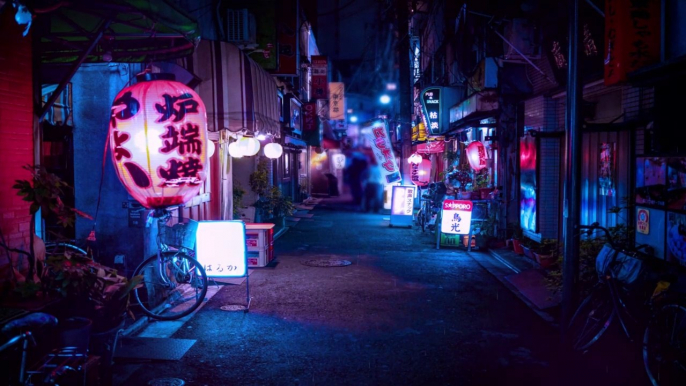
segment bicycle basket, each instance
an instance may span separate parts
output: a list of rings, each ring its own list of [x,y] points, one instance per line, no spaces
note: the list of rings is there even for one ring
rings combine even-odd
[[[608,271],[609,267],[612,271],[612,276],[621,282],[627,284],[632,284],[638,279],[642,271],[643,265],[642,260],[628,255],[620,251],[619,252],[613,249],[609,244],[605,244],[599,253],[596,259],[596,268],[598,275],[602,278]],[[617,254],[614,265],[610,268],[615,252]]]
[[[194,220],[189,220],[175,224],[172,226],[162,226],[159,232],[160,241],[164,244],[174,247],[180,247],[188,249],[194,249],[196,241],[196,234],[198,226],[198,222]]]

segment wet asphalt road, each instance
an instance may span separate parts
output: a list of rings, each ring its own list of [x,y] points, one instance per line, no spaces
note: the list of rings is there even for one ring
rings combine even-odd
[[[271,267],[256,269],[249,277],[252,301],[249,312],[226,312],[220,306],[245,301],[246,285],[226,285],[173,334],[172,338],[195,339],[195,343],[181,360],[137,363],[117,362],[114,368],[116,385],[147,385],[152,378],[180,377],[189,385],[643,385],[647,384],[640,362],[640,354],[630,345],[621,346],[611,335],[592,352],[584,355],[572,354],[560,348],[560,335],[556,328],[544,321],[479,264],[480,254],[451,249],[436,250],[431,236],[416,229],[388,227],[387,214],[361,213],[324,201],[313,210],[311,220],[303,219],[275,242],[277,263]],[[319,258],[349,260],[350,266],[322,268],[303,265],[302,261]]]

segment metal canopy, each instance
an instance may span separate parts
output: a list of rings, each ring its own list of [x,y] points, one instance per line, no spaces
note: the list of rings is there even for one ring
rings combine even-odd
[[[28,4],[35,16],[32,28],[38,44],[38,50],[43,64],[54,64],[105,62],[142,62],[172,59],[185,56],[192,53],[195,45],[200,39],[196,22],[182,10],[166,0],[77,0],[73,1],[35,0]]]

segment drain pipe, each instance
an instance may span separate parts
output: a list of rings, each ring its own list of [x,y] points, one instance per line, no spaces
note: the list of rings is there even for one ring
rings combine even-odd
[[[576,301],[576,292],[578,288],[579,251],[579,236],[576,229],[579,224],[580,212],[582,140],[580,113],[580,108],[582,104],[582,86],[579,77],[579,4],[580,0],[569,0],[569,39],[568,78],[566,102],[566,157],[563,211],[564,223],[564,253],[562,299],[562,321],[561,326],[564,339],[567,322],[571,319]]]

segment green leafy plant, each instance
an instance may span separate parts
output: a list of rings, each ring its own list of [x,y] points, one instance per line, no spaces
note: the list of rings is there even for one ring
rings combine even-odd
[[[258,195],[258,197],[264,195],[269,187],[268,174],[269,176],[267,160],[261,159],[258,163],[256,171],[250,174],[249,179],[249,183],[252,191]]]
[[[490,176],[485,168],[483,170],[475,175],[475,180],[474,189],[478,189],[491,187],[490,186]]]
[[[233,188],[233,217],[236,218],[240,217],[240,210],[242,207],[242,200],[246,192],[239,183],[234,183]]]
[[[289,216],[295,212],[295,207],[290,198],[282,195],[281,190],[277,187],[273,186],[268,190],[262,200],[260,207],[267,218],[273,218]]]
[[[29,180],[15,180],[13,188],[17,190],[17,194],[25,201],[30,203],[29,211],[30,215],[30,227],[32,234],[35,227],[35,215],[41,209],[43,217],[51,216],[55,216],[58,223],[66,227],[73,226],[76,214],[91,219],[93,218],[87,214],[69,206],[65,205],[62,199],[64,196],[64,189],[69,188],[69,185],[57,176],[49,172],[43,166],[36,166],[26,165],[22,167],[30,173],[32,178]],[[29,269],[27,279],[29,281],[33,280],[36,269],[33,237],[30,238],[30,250],[27,254]],[[7,245],[3,245],[7,250]]]
[[[43,277],[44,290],[58,293],[66,299],[66,308],[79,316],[85,316],[92,320],[102,330],[116,326],[122,321],[125,314],[129,312],[130,298],[131,291],[142,283],[143,276],[136,276],[129,280],[124,276],[118,275],[116,270],[97,263],[88,257],[77,253],[66,252],[61,255],[50,255],[46,260],[46,270]]]

